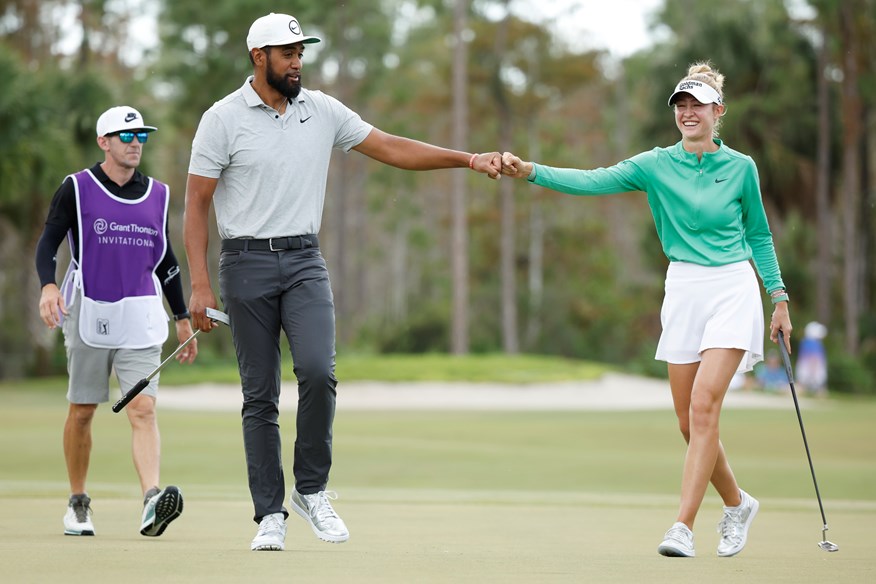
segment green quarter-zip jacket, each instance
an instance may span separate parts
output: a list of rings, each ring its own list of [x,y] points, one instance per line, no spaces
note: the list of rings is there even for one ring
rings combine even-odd
[[[534,164],[534,184],[568,194],[593,196],[635,191],[645,191],[665,256],[670,260],[709,266],[719,266],[752,259],[768,293],[784,287],[761,195],[757,170],[753,159],[724,145],[721,140],[715,139],[718,151],[703,153],[701,161],[695,153],[685,151],[680,141],[673,146],[644,152],[610,167],[587,170],[560,168]]]

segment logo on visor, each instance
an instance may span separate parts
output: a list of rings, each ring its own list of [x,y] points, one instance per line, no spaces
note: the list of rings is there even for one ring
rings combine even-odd
[[[301,30],[300,25],[297,20],[293,19],[289,21],[289,28],[292,33],[296,35],[301,35]]]
[[[679,84],[677,91],[686,91],[692,88],[700,88],[704,86],[701,82],[691,81],[686,81]]]
[[[94,222],[93,227],[95,232],[100,235],[105,233],[108,228],[108,224],[106,220],[102,218],[99,218]]]

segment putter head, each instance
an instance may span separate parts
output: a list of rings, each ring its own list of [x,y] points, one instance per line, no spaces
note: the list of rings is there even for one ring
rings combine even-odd
[[[829,552],[835,552],[839,550],[838,545],[831,542],[826,539],[826,533],[828,529],[825,524],[823,531],[823,540],[817,545],[823,550]]]
[[[818,546],[823,550],[829,552],[838,552],[838,545],[826,540],[819,542]]]
[[[230,326],[230,322],[229,318],[227,314],[221,311],[212,308],[206,307],[205,312],[206,316],[212,320]]]

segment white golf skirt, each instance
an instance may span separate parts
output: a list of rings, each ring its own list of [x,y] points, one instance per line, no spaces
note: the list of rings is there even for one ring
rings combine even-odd
[[[661,312],[662,332],[654,359],[674,364],[699,363],[703,351],[712,348],[726,348],[743,349],[745,353],[738,368],[740,372],[750,371],[756,363],[762,360],[765,331],[763,308],[758,280],[754,270],[747,260],[723,266],[705,266],[684,262],[671,262],[667,271],[665,286],[665,296]]]

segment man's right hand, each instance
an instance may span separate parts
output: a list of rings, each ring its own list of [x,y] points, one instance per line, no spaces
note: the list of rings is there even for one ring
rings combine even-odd
[[[502,158],[499,152],[486,153],[473,155],[470,162],[470,167],[475,171],[481,173],[486,173],[492,179],[497,180],[501,179],[502,167]]]
[[[198,290],[193,287],[193,291],[189,303],[189,310],[192,317],[192,325],[195,330],[199,329],[204,332],[209,332],[214,328],[218,327],[218,324],[207,317],[205,313],[207,307],[217,309],[217,304],[212,289],[208,287],[202,291]]]
[[[45,285],[42,289],[39,305],[40,315],[43,321],[50,329],[54,329],[60,325],[61,319],[61,315],[67,316],[68,312],[63,298],[57,285],[53,283]]]

